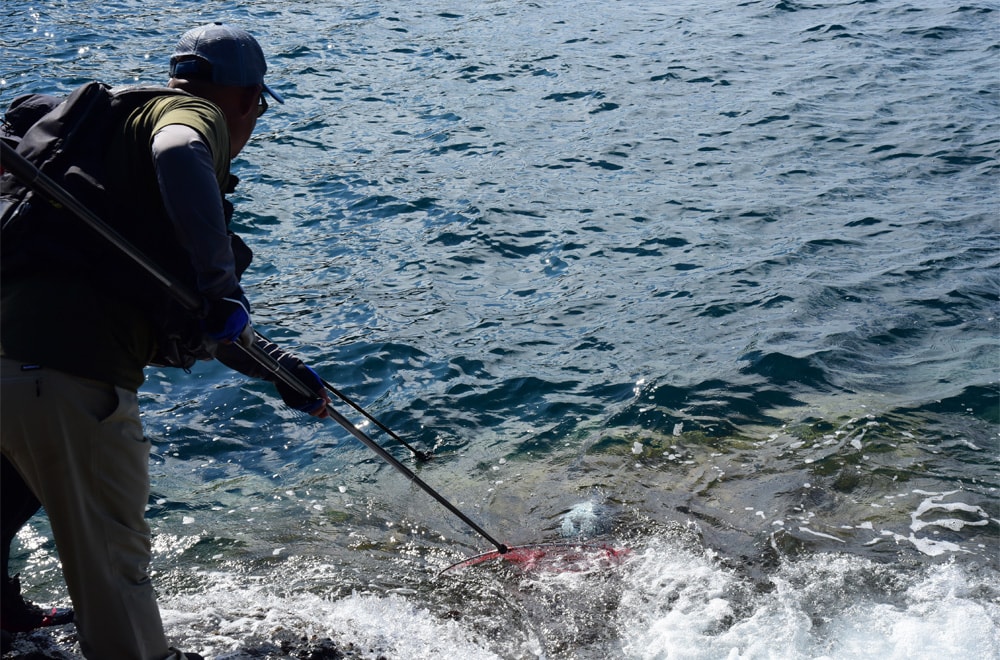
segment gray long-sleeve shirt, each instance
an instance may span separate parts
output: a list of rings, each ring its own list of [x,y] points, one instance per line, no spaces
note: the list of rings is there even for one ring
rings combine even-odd
[[[171,123],[158,131],[152,140],[152,156],[159,186],[169,218],[173,223],[179,243],[190,256],[193,268],[197,275],[197,288],[207,299],[216,299],[232,294],[238,285],[233,256],[211,152],[199,133],[189,126]]]

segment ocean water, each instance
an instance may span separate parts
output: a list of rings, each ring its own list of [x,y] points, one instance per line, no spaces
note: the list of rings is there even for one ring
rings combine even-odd
[[[335,657],[333,649],[362,658],[984,658],[1000,656],[1000,587],[998,265],[1000,258],[1000,2],[783,1],[365,2],[68,2],[7,0],[3,5],[0,101],[27,91],[63,93],[92,78],[115,84],[163,82],[172,45],[187,28],[217,18],[244,26],[260,38],[269,59],[269,80],[289,101],[269,111],[237,163],[236,224],[257,255],[246,282],[258,330],[305,357],[324,377],[433,459],[423,464],[345,406],[343,412],[490,534],[511,545],[583,540],[630,550],[621,565],[564,573],[526,572],[508,564],[441,570],[492,545],[338,427],[283,409],[270,387],[206,362],[185,373],[151,369],[140,397],[152,442],[154,574],[168,635],[176,646],[220,659]],[[43,515],[21,533],[16,562],[33,599],[68,602]],[[17,638],[14,654],[72,658],[77,653],[72,627]]]

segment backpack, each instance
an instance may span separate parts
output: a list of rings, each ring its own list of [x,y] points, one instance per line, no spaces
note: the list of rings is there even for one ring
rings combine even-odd
[[[130,87],[115,89],[101,82],[92,82],[79,87],[62,100],[52,96],[33,94],[19,97],[13,101],[4,118],[3,139],[16,146],[16,151],[101,218],[106,208],[104,179],[105,175],[104,155],[112,132],[132,112],[155,97],[172,94],[186,95],[183,91],[160,87]],[[33,199],[36,195],[8,172],[0,178],[0,224],[5,242],[9,239],[7,233],[21,218],[36,213],[70,216],[65,210],[57,209],[43,199]]]
[[[123,287],[138,287],[124,293],[129,300],[140,300],[157,329],[160,352],[150,364],[188,369],[195,361],[212,358],[203,344],[200,322],[142,275],[134,279],[120,275],[135,267],[68,210],[51,203],[7,172],[0,177],[0,273],[5,278],[42,268],[60,269],[70,275],[81,272]],[[113,228],[117,220],[107,187],[108,168],[104,160],[111,137],[131,113],[159,95],[189,95],[184,91],[161,87],[130,87],[114,89],[104,83],[92,82],[79,87],[64,99],[43,95],[25,95],[14,100],[5,114],[1,138],[16,147],[16,151]],[[239,276],[253,258],[248,247],[235,235],[230,234]],[[224,199],[228,222],[233,206]],[[152,286],[157,295],[141,295]]]
[[[16,149],[22,137],[36,121],[56,107],[64,99],[46,94],[27,94],[18,97],[13,100],[7,110],[0,126],[0,139]]]

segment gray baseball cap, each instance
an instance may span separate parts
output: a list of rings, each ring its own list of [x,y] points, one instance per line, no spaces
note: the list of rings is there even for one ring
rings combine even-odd
[[[254,37],[243,29],[216,22],[189,30],[180,39],[170,60],[170,77],[209,81],[220,85],[244,87],[259,85],[279,103],[284,103],[284,98],[263,82],[267,67],[262,49]]]

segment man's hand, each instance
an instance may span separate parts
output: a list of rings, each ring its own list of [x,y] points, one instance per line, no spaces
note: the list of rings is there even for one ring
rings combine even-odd
[[[310,415],[321,419],[330,417],[326,406],[332,402],[319,375],[310,367],[303,364],[302,366],[308,371],[314,380],[314,382],[306,382],[317,391],[319,398],[297,408],[297,409]]]
[[[326,406],[332,402],[322,380],[314,370],[290,354],[286,354],[277,360],[296,376],[315,393],[315,397],[308,398],[278,380],[275,384],[285,404],[292,408],[318,418],[329,418],[329,412]]]

